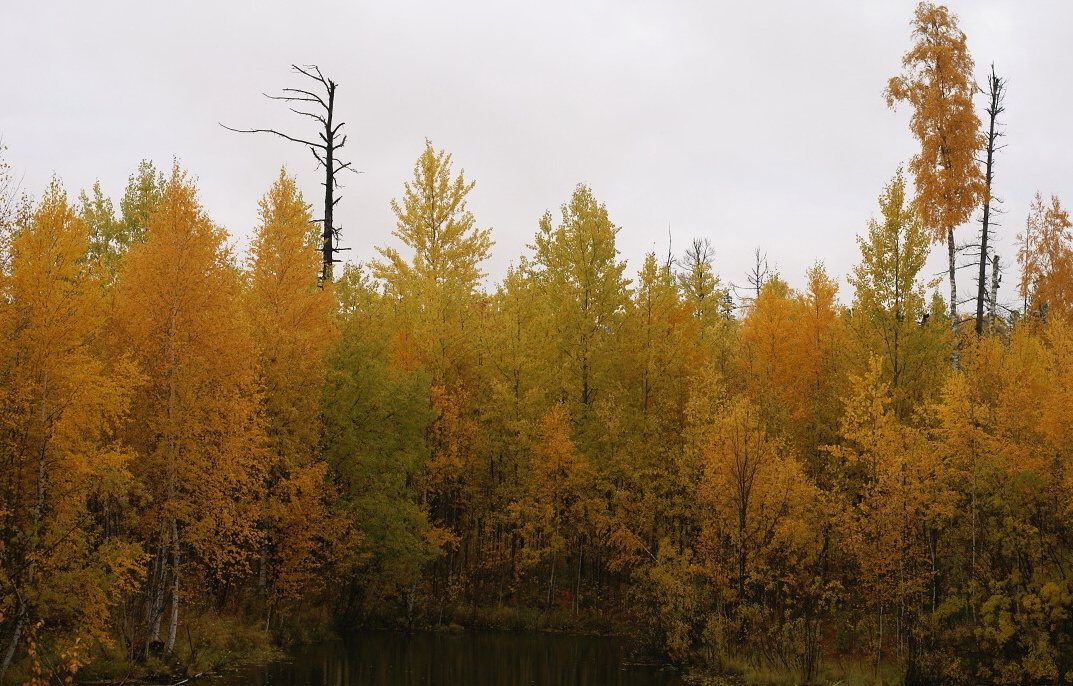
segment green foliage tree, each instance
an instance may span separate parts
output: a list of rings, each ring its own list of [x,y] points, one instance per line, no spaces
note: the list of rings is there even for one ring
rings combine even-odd
[[[422,576],[426,564],[439,554],[448,537],[430,524],[418,482],[429,453],[425,438],[431,419],[428,372],[417,367],[406,349],[400,349],[389,318],[385,316],[390,306],[366,273],[348,266],[333,285],[340,308],[338,324],[340,338],[328,357],[329,373],[322,406],[325,420],[325,452],[344,505],[361,534],[360,558],[353,560],[352,574],[345,580],[341,616],[355,622],[401,614],[412,621],[423,595]]]
[[[164,198],[168,180],[163,173],[150,160],[141,160],[135,174],[130,175],[123,197],[120,202],[120,211],[119,224],[114,236],[101,236],[108,239],[109,249],[121,253],[137,242],[144,241],[150,215],[156,207]]]
[[[946,339],[931,318],[931,313],[926,304],[924,286],[917,278],[928,256],[928,231],[907,201],[905,180],[900,169],[879,198],[882,221],[870,219],[867,236],[857,237],[862,259],[849,279],[854,288],[854,301],[850,327],[858,342],[859,358],[858,369],[864,369],[870,354],[878,355],[895,398],[894,405],[900,416],[906,416],[915,401],[927,397],[927,389],[937,390],[935,357],[946,352]]]
[[[413,180],[405,184],[402,200],[391,202],[397,220],[395,234],[412,252],[409,262],[394,248],[378,249],[384,259],[371,264],[374,275],[385,282],[397,323],[398,343],[431,378],[430,403],[434,418],[426,437],[430,456],[422,478],[432,520],[454,531],[464,557],[481,543],[462,533],[478,531],[489,510],[481,497],[483,461],[478,459],[477,411],[474,401],[479,382],[478,335],[482,328],[479,288],[482,277],[481,264],[488,257],[492,243],[489,229],[477,229],[475,218],[466,206],[466,197],[475,186],[460,173],[453,175],[451,154],[436,150],[428,140],[415,165]],[[445,575],[453,580],[460,576],[454,547],[444,559]]]

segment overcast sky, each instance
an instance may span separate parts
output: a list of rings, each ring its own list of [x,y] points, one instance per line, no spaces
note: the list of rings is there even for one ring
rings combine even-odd
[[[818,259],[842,279],[859,257],[854,238],[877,211],[876,196],[916,147],[908,132],[908,108],[890,112],[880,94],[909,46],[914,0],[833,0],[750,2],[683,0],[394,0],[294,0],[147,2],[143,0],[3,0],[0,26],[0,135],[25,190],[38,196],[55,173],[73,195],[99,179],[106,194],[118,199],[141,158],[168,169],[174,155],[196,178],[209,216],[229,230],[241,247],[256,221],[257,202],[285,164],[314,202],[321,180],[309,151],[275,137],[229,133],[218,124],[273,128],[313,136],[312,122],[261,95],[310,84],[289,71],[291,63],[316,64],[339,84],[338,113],[350,136],[343,153],[364,174],[348,177],[337,216],[353,260],[369,260],[378,246],[394,245],[390,198],[399,197],[427,137],[477,184],[468,203],[480,226],[493,228],[494,257],[485,267],[494,283],[530,244],[540,215],[565,203],[577,183],[588,183],[620,229],[619,248],[635,273],[646,251],[681,253],[693,237],[711,239],[722,278],[741,284],[758,246],[793,286],[801,286],[805,270]],[[1058,0],[956,0],[949,5],[965,31],[981,82],[991,62],[1008,81],[1005,148],[997,160],[996,193],[1006,201],[998,247],[1008,265],[1034,192],[1065,194],[1073,177],[1071,3]],[[1013,300],[1014,272],[1003,283],[1003,299]],[[959,234],[968,243],[975,225]]]

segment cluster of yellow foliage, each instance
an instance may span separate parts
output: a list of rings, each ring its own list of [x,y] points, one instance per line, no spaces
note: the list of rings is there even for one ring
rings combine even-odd
[[[310,254],[309,212],[289,177],[282,176],[262,203],[262,220],[246,272],[239,271],[225,243],[226,234],[209,220],[199,204],[192,181],[176,166],[167,178],[145,164],[131,180],[120,220],[96,188],[75,207],[57,182],[4,227],[7,240],[0,280],[0,532],[0,610],[4,635],[1,673],[24,654],[22,645],[63,646],[89,641],[138,659],[152,653],[172,654],[185,607],[227,597],[244,578],[258,581],[266,614],[283,601],[296,599],[324,578],[315,572],[348,552],[349,523],[330,511],[334,498],[319,451],[320,394],[326,377],[325,354],[335,338],[331,292],[318,287],[316,254]]]

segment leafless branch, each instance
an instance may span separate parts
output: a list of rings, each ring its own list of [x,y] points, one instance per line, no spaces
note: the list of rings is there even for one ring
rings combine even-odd
[[[323,125],[326,125],[326,121],[323,116],[313,113],[307,112],[293,108],[288,108],[293,112],[297,114],[307,116],[312,118],[319,122]]]
[[[237,129],[220,123],[222,127],[233,132],[246,133],[270,133],[281,137],[291,141],[312,147],[322,148],[326,147],[323,144],[311,142],[293,137],[273,129]]]

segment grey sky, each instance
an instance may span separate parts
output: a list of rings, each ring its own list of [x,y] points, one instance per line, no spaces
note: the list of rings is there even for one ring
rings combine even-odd
[[[338,215],[352,260],[374,257],[374,246],[394,244],[389,199],[400,196],[426,136],[453,155],[455,166],[478,183],[468,203],[480,226],[492,226],[496,246],[487,270],[496,281],[532,240],[540,214],[565,202],[578,182],[588,183],[620,227],[619,246],[633,273],[648,249],[666,255],[669,229],[677,255],[693,237],[709,237],[716,249],[716,268],[725,280],[742,283],[755,247],[761,247],[791,285],[800,286],[807,266],[822,259],[832,274],[843,278],[858,258],[854,235],[863,231],[883,186],[916,148],[908,133],[908,110],[888,111],[880,93],[908,48],[914,0],[837,0],[741,2],[607,0],[291,1],[221,2],[72,1],[4,0],[0,21],[0,133],[25,189],[38,195],[55,172],[73,195],[99,179],[105,192],[117,199],[141,158],[167,169],[173,155],[196,177],[208,213],[241,242],[256,221],[257,202],[285,163],[310,199],[317,201],[320,180],[309,152],[275,137],[231,134],[217,125],[272,127],[312,136],[306,121],[260,95],[303,84],[288,65],[317,64],[340,85],[338,110],[351,135],[344,152],[364,174],[348,178]],[[1008,265],[1034,191],[1063,194],[1073,176],[1070,76],[1073,58],[1066,33],[1073,20],[1073,5],[1055,0],[960,0],[948,3],[966,33],[981,81],[991,61],[1008,81],[1006,150],[998,158],[996,190],[1006,203],[998,247]],[[1003,299],[1012,300],[1015,273],[1003,282]]]

